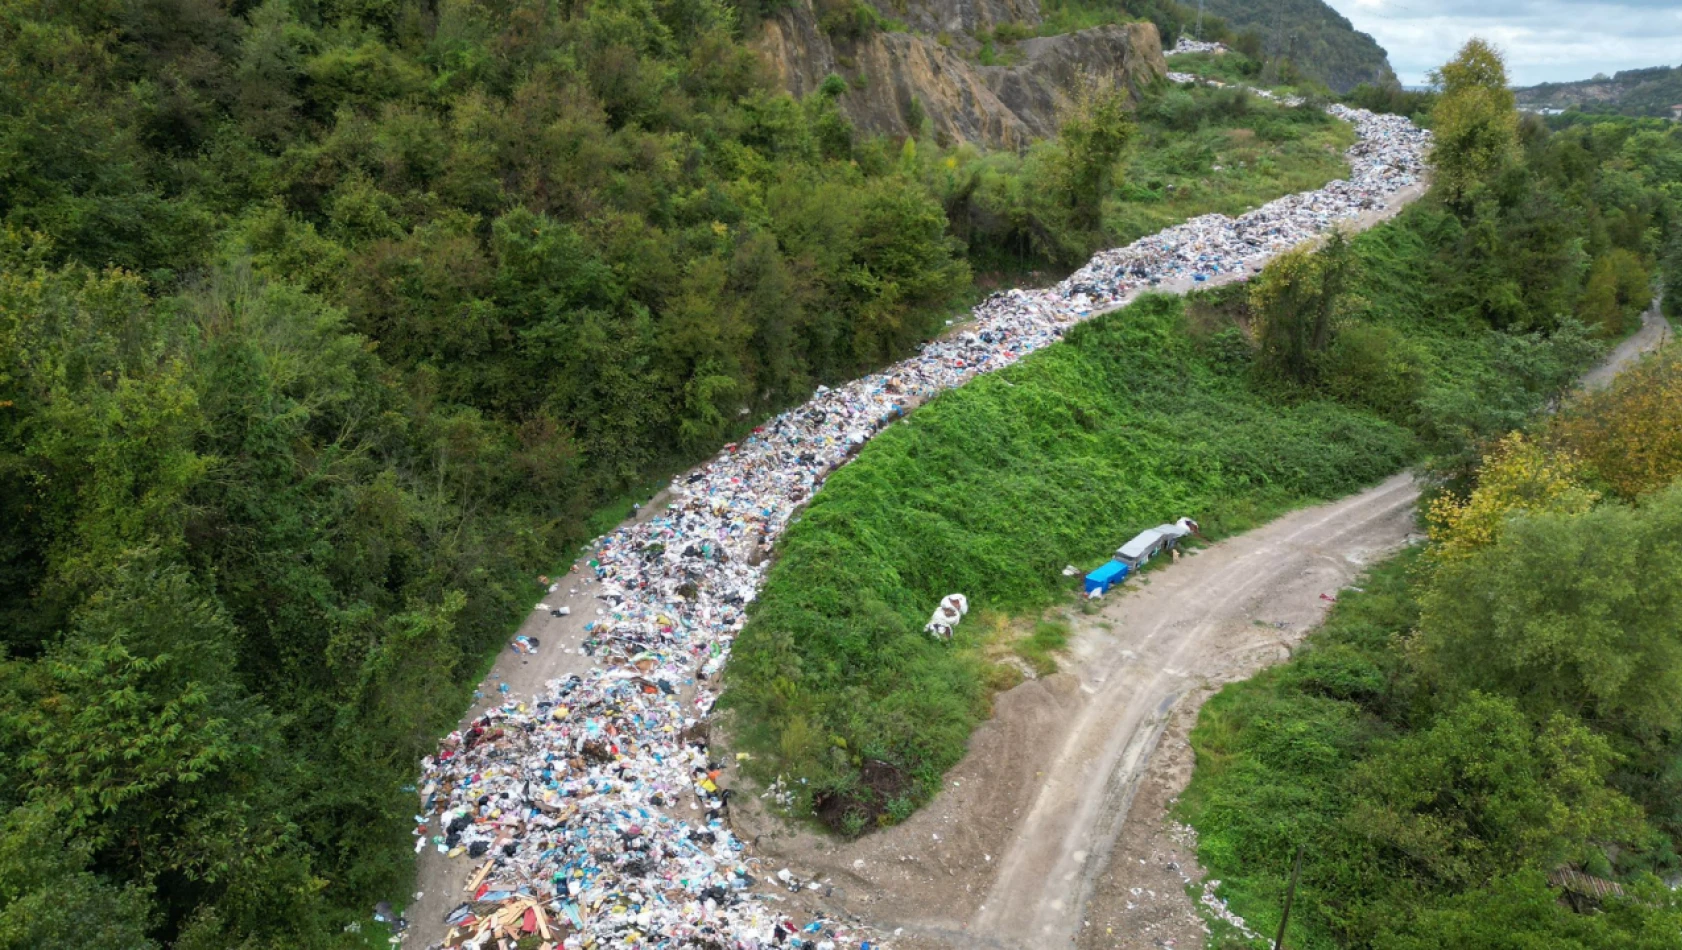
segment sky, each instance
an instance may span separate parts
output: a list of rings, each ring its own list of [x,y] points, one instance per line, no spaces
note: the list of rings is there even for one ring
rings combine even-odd
[[[1327,0],[1359,30],[1371,34],[1386,51],[1397,75],[1405,85],[1424,84],[1426,72],[1452,57],[1464,40],[1475,35],[1495,43],[1506,53],[1509,76],[1514,85],[1585,79],[1603,71],[1609,75],[1621,69],[1682,64],[1682,0],[1611,0],[1607,2],[1568,2],[1564,0]]]

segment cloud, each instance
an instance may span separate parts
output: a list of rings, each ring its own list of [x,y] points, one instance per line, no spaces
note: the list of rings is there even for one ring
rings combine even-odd
[[[1510,78],[1518,85],[1589,78],[1596,73],[1660,65],[1677,65],[1682,54],[1682,4],[1674,0],[1615,0],[1611,2],[1569,2],[1557,0],[1329,0],[1358,29],[1371,34],[1388,51],[1392,65],[1405,84],[1423,83],[1426,72],[1452,57],[1466,39],[1477,35],[1497,44],[1506,52]]]

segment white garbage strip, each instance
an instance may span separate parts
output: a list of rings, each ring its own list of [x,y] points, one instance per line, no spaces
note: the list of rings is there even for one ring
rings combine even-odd
[[[431,845],[472,864],[468,887],[450,916],[447,946],[487,950],[530,935],[549,948],[683,947],[870,947],[873,937],[831,919],[793,921],[780,910],[777,891],[819,886],[784,871],[766,875],[728,825],[729,791],[717,785],[722,765],[710,760],[704,729],[732,643],[768,570],[765,556],[801,505],[872,436],[926,397],[1012,364],[1059,339],[1067,328],[1165,282],[1240,274],[1374,207],[1421,179],[1429,135],[1400,118],[1332,105],[1331,113],[1354,124],[1359,142],[1347,152],[1353,174],[1318,190],[1279,199],[1235,219],[1209,214],[1097,256],[1054,289],[996,293],[976,308],[968,328],[924,346],[915,357],[841,387],[821,387],[808,403],[783,413],[671,485],[672,502],[660,517],[616,530],[593,544],[594,593],[604,602],[584,647],[599,663],[585,676],[550,682],[539,697],[512,698],[452,735],[423,764],[417,852]]]
[[[1219,42],[1206,42],[1181,35],[1173,48],[1165,52],[1166,56],[1185,54],[1207,53],[1222,54],[1227,52],[1227,48]]]

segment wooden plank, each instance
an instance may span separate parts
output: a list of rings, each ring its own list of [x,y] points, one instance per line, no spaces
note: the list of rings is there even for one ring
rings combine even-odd
[[[489,859],[484,864],[472,877],[463,890],[470,893],[475,891],[488,875],[494,866],[495,862],[494,859]]]

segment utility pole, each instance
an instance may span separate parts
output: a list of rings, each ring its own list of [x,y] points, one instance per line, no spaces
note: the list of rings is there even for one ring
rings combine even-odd
[[[1298,883],[1305,846],[1299,845],[1295,857],[1293,869],[1284,904],[1281,920],[1274,945],[1273,950],[1282,950],[1290,912]]]
[[[1196,36],[1199,41],[1203,41],[1202,25],[1203,27],[1204,0],[1199,0],[1198,5],[1198,13],[1196,25]]]

